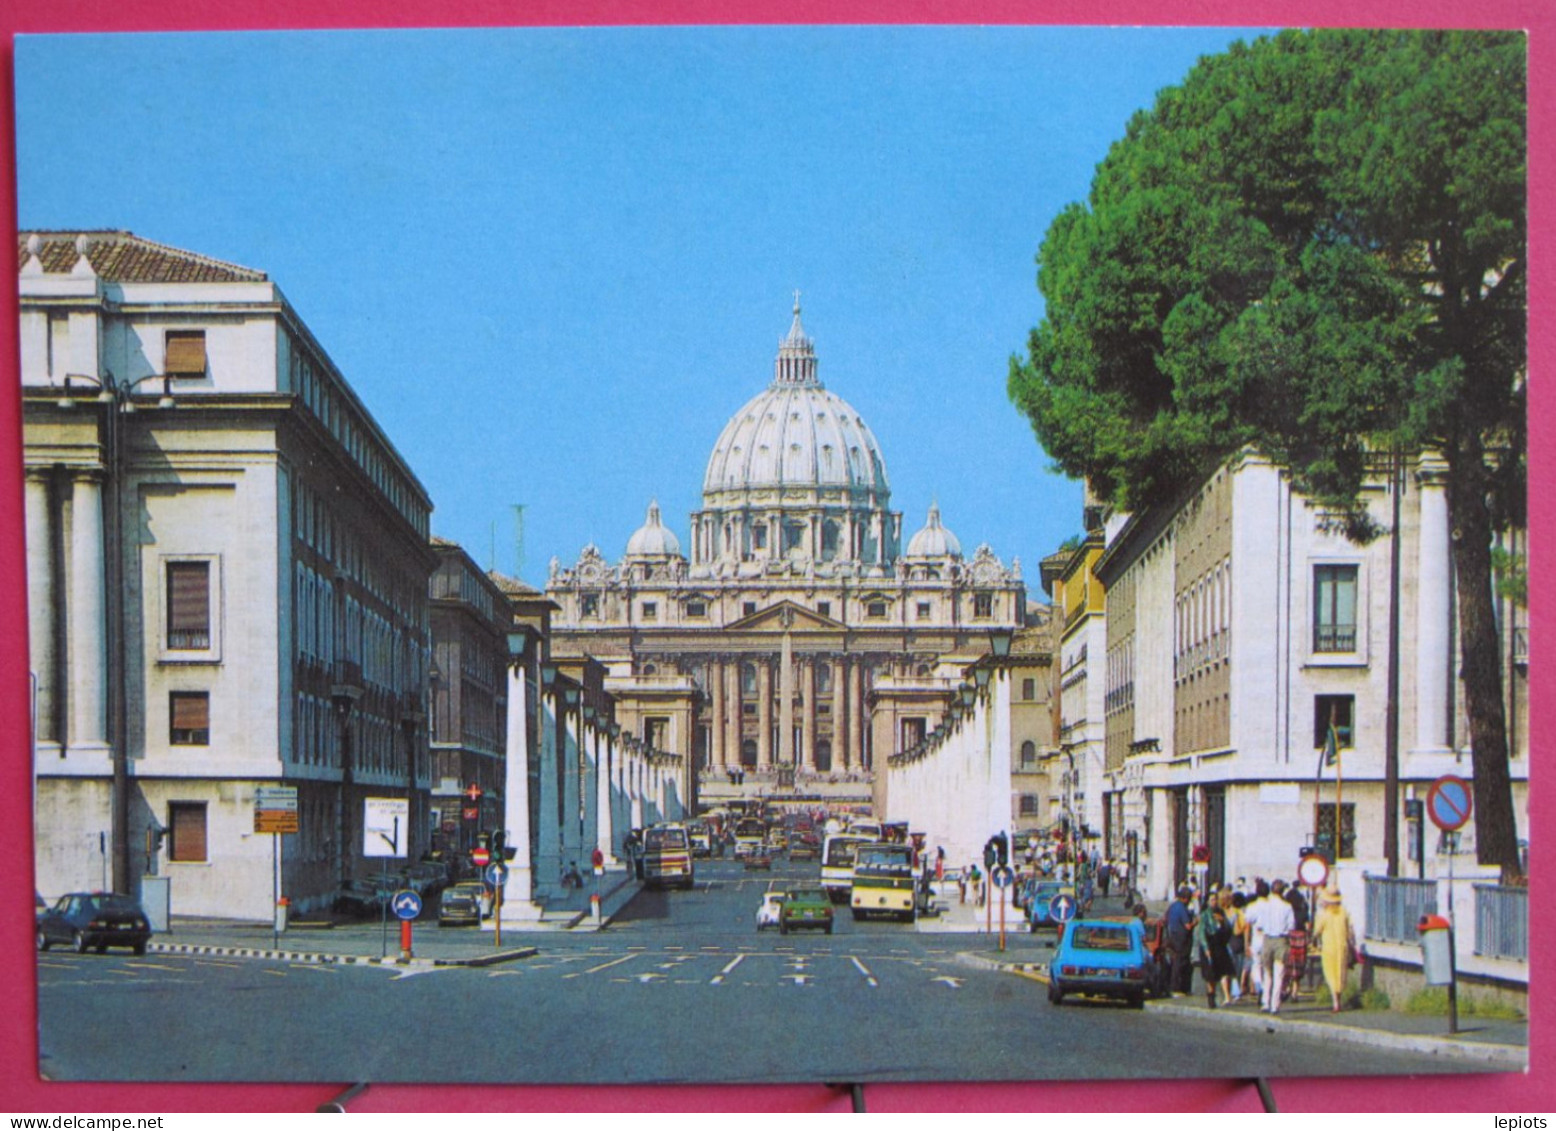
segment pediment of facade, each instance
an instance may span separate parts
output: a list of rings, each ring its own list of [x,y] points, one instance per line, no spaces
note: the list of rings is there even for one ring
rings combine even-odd
[[[760,610],[729,625],[727,629],[748,632],[770,632],[778,634],[788,631],[839,631],[846,627],[840,622],[789,600],[781,600],[775,604]]]

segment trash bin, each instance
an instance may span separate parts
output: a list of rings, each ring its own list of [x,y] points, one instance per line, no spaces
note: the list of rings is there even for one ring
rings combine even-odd
[[[1425,915],[1417,922],[1421,940],[1425,980],[1427,985],[1449,985],[1454,981],[1453,960],[1450,923],[1446,918],[1436,915]]]

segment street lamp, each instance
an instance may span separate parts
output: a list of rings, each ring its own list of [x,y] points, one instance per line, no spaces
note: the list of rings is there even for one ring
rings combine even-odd
[[[57,408],[72,412],[79,402],[73,394],[73,382],[83,382],[99,390],[93,402],[105,408],[104,442],[107,509],[104,558],[105,611],[108,661],[112,668],[106,681],[111,759],[111,829],[112,881],[114,892],[130,892],[129,784],[125,672],[127,668],[123,596],[122,494],[123,456],[120,416],[135,412],[134,390],[151,379],[163,381],[163,391],[155,406],[163,410],[175,408],[168,374],[149,374],[127,381],[119,381],[106,369],[101,377],[85,374],[66,374]]]

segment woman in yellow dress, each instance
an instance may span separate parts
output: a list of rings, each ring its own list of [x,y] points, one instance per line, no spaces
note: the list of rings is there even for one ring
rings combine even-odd
[[[1355,947],[1354,933],[1350,917],[1342,904],[1341,895],[1336,888],[1328,888],[1320,898],[1320,910],[1314,928],[1314,935],[1320,949],[1323,975],[1332,997],[1334,1013],[1341,1010],[1341,996]]]

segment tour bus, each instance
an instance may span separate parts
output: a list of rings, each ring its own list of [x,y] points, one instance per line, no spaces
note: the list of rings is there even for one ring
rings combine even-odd
[[[676,886],[690,890],[694,885],[694,865],[690,840],[686,827],[678,823],[666,823],[650,826],[643,835],[642,874],[646,884],[653,886]]]
[[[883,840],[881,823],[873,819],[861,818],[851,821],[848,830],[851,834],[874,841]]]
[[[856,849],[861,845],[871,843],[869,838],[846,833],[827,835],[823,844],[821,874],[822,882],[834,904],[847,903],[853,881]]]
[[[765,844],[767,832],[766,824],[760,818],[747,816],[739,819],[734,825],[735,849],[736,855],[761,854]]]
[[[875,842],[858,845],[856,849],[850,901],[853,917],[858,920],[875,914],[901,918],[911,922],[915,920],[915,879],[912,847],[906,844]]]

